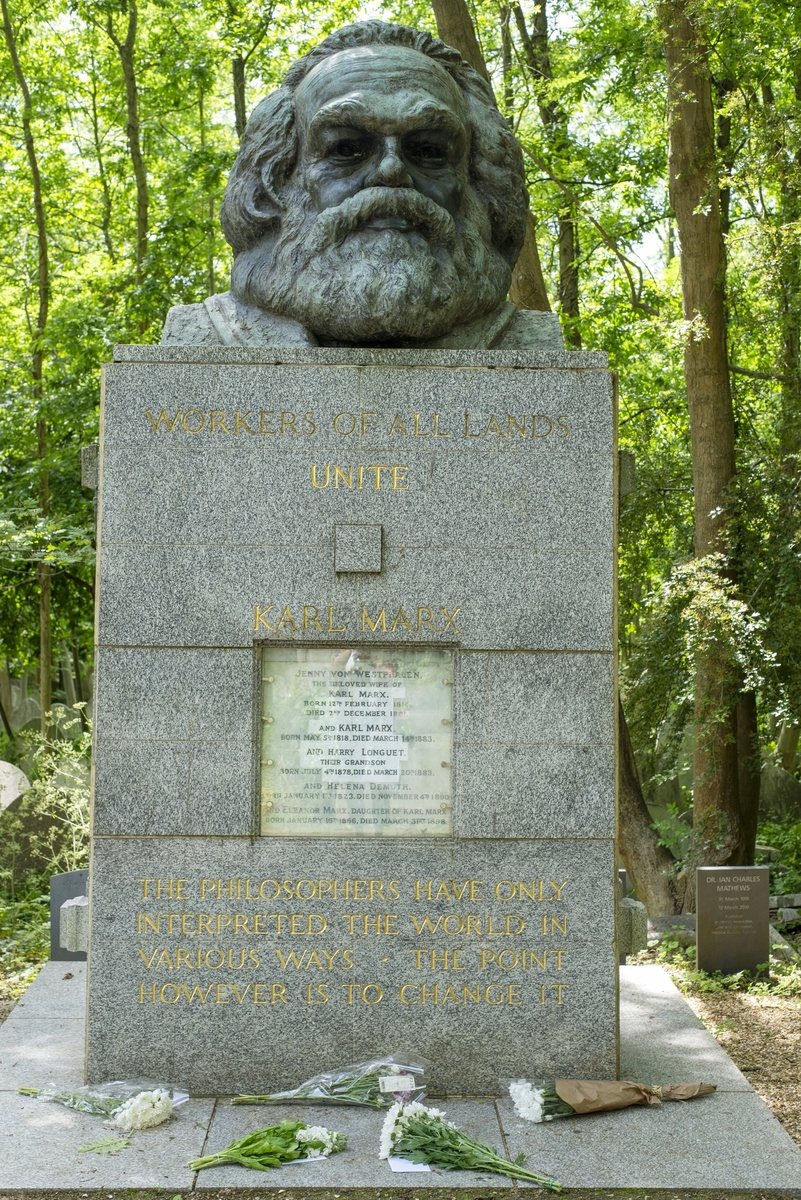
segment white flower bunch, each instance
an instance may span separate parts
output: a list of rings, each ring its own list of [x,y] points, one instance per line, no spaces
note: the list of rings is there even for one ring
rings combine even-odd
[[[410,1117],[424,1114],[433,1117],[444,1118],[444,1112],[432,1107],[428,1107],[416,1101],[406,1104],[396,1103],[391,1106],[383,1123],[380,1140],[379,1159],[386,1159],[390,1157],[394,1147],[401,1139]],[[454,1129],[451,1122],[443,1122]]]
[[[297,1142],[301,1144],[313,1142],[318,1144],[308,1146],[303,1156],[307,1159],[326,1158],[341,1147],[341,1136],[336,1132],[321,1126],[314,1126],[299,1129],[295,1135]]]
[[[110,1124],[127,1134],[139,1130],[154,1127],[168,1120],[173,1110],[173,1103],[167,1091],[160,1089],[152,1091],[143,1091],[125,1101],[113,1114]]]
[[[528,1081],[522,1079],[509,1083],[509,1093],[514,1103],[515,1110],[520,1117],[534,1123],[539,1123],[554,1119],[548,1115],[544,1115],[544,1093]]]

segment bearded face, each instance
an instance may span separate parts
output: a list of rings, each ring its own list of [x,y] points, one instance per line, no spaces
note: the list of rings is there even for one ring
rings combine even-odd
[[[236,257],[231,288],[240,300],[292,318],[308,327],[323,341],[395,344],[434,339],[499,307],[510,285],[510,271],[507,262],[493,249],[486,215],[471,190],[465,193],[464,212],[455,217],[415,190],[380,187],[367,189],[317,214],[307,193],[295,186],[287,199],[287,213],[279,238],[271,245],[263,243]]]
[[[442,67],[417,52],[395,47],[367,47],[335,54],[315,67],[296,90],[295,110],[299,147],[296,169],[283,194],[284,214],[278,231],[235,257],[231,288],[239,300],[296,319],[324,341],[399,344],[435,339],[494,310],[503,301],[510,283],[510,266],[493,246],[488,216],[468,178],[470,135],[461,90]]]

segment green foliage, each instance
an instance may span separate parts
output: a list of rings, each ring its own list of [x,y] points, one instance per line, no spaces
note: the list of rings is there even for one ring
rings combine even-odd
[[[37,975],[42,964],[50,957],[50,917],[48,884],[47,877],[30,874],[27,881],[27,889],[13,899],[6,893],[0,891],[0,1000],[18,998]]]
[[[719,972],[709,974],[695,967],[696,951],[694,946],[684,949],[674,940],[666,939],[661,943],[655,959],[666,968],[679,989],[686,995],[699,995],[729,991],[738,991],[756,995],[773,995],[784,997],[801,995],[801,962],[774,960],[764,966],[764,974],[755,977],[746,971],[727,976]]]
[[[28,879],[78,869],[87,865],[89,844],[91,731],[80,733],[76,740],[32,734],[26,735],[33,772],[32,785],[12,811],[4,813],[0,822],[0,889],[13,898],[28,886]]]
[[[790,824],[780,824],[766,821],[758,826],[757,839],[759,844],[768,846],[778,851],[778,861],[771,861],[765,864],[770,867],[770,890],[772,895],[792,894],[801,892],[801,822]]]

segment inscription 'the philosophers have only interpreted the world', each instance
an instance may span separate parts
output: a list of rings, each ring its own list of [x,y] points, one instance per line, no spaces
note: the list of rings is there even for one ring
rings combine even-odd
[[[136,882],[142,908],[134,914],[138,958],[145,975],[136,985],[138,1004],[169,1006],[174,1004],[223,1005],[357,1004],[535,1006],[568,1004],[571,985],[558,976],[568,967],[568,916],[565,906],[566,880],[415,879],[404,883],[399,879],[141,878]],[[375,968],[377,944],[379,948],[379,980],[364,982],[362,957]]]

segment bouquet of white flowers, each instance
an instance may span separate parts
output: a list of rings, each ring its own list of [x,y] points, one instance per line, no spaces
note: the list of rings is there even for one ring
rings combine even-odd
[[[642,1085],[628,1081],[588,1080],[556,1080],[536,1085],[524,1079],[509,1082],[508,1089],[518,1116],[533,1123],[548,1122],[558,1118],[614,1110],[636,1105],[658,1106],[663,1100],[684,1101],[714,1092],[717,1086],[701,1082],[670,1085],[662,1087]]]
[[[549,1190],[560,1191],[561,1185],[550,1177],[537,1174],[522,1167],[526,1156],[521,1154],[515,1161],[505,1159],[489,1146],[467,1136],[446,1120],[443,1111],[414,1102],[404,1105],[395,1103],[387,1114],[382,1127],[379,1155],[384,1160],[395,1154],[413,1163],[423,1163],[449,1170],[459,1169],[490,1172],[540,1184]]]
[[[19,1088],[19,1093],[59,1103],[74,1110],[112,1118],[108,1123],[126,1133],[155,1126],[169,1119],[174,1109],[189,1099],[188,1094],[152,1080],[134,1079],[112,1081],[71,1090],[54,1088],[41,1089]]]
[[[233,1142],[222,1151],[192,1161],[187,1165],[194,1170],[228,1164],[237,1164],[250,1168],[264,1171],[302,1159],[320,1159],[345,1148],[347,1141],[347,1136],[321,1126],[308,1126],[302,1122],[284,1120],[280,1124],[255,1131]]]
[[[239,1095],[232,1099],[233,1104],[278,1104],[295,1103],[304,1104],[319,1103],[328,1105],[340,1104],[376,1108],[387,1108],[400,1098],[405,1101],[422,1099],[425,1095],[425,1083],[418,1081],[424,1072],[424,1065],[414,1059],[410,1062],[394,1053],[361,1063],[344,1066],[312,1077],[294,1089],[261,1095]]]

